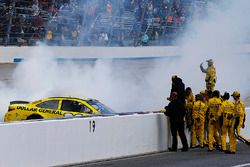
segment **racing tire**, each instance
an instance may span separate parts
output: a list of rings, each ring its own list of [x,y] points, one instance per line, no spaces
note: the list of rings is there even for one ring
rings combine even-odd
[[[26,120],[40,119],[43,119],[43,117],[39,115],[35,114],[28,116]]]

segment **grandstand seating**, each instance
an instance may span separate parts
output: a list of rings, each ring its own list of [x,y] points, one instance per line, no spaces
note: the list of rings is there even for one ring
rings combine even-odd
[[[172,44],[174,39],[179,35],[178,31],[184,28],[185,22],[180,18],[182,17],[186,19],[190,16],[189,9],[196,0],[169,0],[167,4],[164,0],[133,1],[129,0],[121,1],[110,1],[111,5],[111,11],[107,12],[105,6],[108,0],[102,1],[95,1],[101,4],[94,4],[89,0],[36,0],[32,1],[26,0],[10,0],[7,5],[4,0],[0,0],[0,45],[36,45],[38,40],[45,42],[49,45],[76,46],[96,45],[109,46],[133,46],[144,45],[141,40],[146,34],[149,38],[147,45],[161,44],[166,45]],[[91,4],[92,14],[90,17],[87,9]]]

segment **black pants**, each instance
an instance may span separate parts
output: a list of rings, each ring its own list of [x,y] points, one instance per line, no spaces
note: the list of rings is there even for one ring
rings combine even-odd
[[[173,137],[172,148],[173,150],[177,150],[177,146],[178,142],[177,137],[177,131],[179,135],[180,136],[183,147],[183,149],[187,149],[188,147],[188,145],[185,133],[184,132],[184,122],[170,122],[170,126],[172,135]]]

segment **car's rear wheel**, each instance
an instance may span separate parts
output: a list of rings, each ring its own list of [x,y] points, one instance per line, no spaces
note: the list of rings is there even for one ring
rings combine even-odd
[[[43,117],[37,114],[33,114],[33,115],[28,116],[26,120],[39,119],[43,119]]]

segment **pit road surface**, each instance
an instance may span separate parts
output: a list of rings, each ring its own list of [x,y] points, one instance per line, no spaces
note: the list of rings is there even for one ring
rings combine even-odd
[[[236,154],[226,154],[216,150],[212,152],[208,152],[206,147],[205,149],[198,148],[192,149],[187,152],[181,152],[179,149],[178,152],[165,152],[159,153],[140,156],[128,158],[121,158],[121,159],[90,163],[70,165],[70,167],[228,167],[242,165],[246,166],[250,166],[250,147],[244,144],[237,143],[237,150]]]

